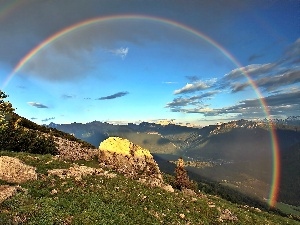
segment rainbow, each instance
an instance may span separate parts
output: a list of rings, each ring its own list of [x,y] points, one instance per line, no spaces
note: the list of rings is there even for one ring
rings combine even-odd
[[[15,1],[12,1],[8,3],[1,7],[0,12],[0,21],[9,15],[15,10],[18,8],[19,8],[24,4],[26,3],[27,4],[25,1],[17,0],[13,0]]]
[[[15,67],[4,83],[4,86],[6,86],[10,80],[15,74],[21,70],[24,65],[42,49],[44,48],[54,41],[58,39],[71,32],[93,24],[110,21],[127,20],[154,21],[155,22],[160,23],[183,30],[196,36],[204,40],[216,48],[230,60],[239,68],[243,68],[243,66],[223,47],[215,41],[209,37],[202,33],[192,28],[178,22],[163,18],[141,15],[112,15],[114,16],[98,17],[89,19],[75,24],[65,28],[59,31],[46,39],[34,48],[26,55],[23,57]],[[271,207],[274,207],[276,204],[279,190],[280,172],[280,159],[278,142],[275,131],[274,125],[270,122],[270,134],[272,147],[273,163],[273,169],[272,180],[268,202]],[[242,70],[243,73],[252,87],[256,93],[259,99],[267,118],[270,118],[270,114],[266,102],[254,81],[251,78],[246,72]]]

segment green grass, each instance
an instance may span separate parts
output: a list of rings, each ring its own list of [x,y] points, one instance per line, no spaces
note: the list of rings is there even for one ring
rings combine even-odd
[[[38,180],[25,183],[20,186],[28,190],[24,192],[18,192],[16,195],[0,204],[0,224],[119,224],[213,224],[219,224],[218,219],[220,213],[219,209],[228,209],[239,218],[234,222],[226,221],[221,224],[300,224],[297,221],[274,214],[265,212],[260,212],[251,208],[246,209],[240,205],[234,204],[215,196],[204,195],[195,199],[190,196],[186,196],[177,191],[174,193],[167,192],[159,188],[149,188],[138,182],[124,177],[121,174],[114,178],[106,178],[102,176],[88,176],[79,181],[71,178],[62,180],[55,176],[45,176],[48,169],[61,168],[68,168],[73,163],[53,160],[51,155],[36,155],[24,153],[20,153],[0,152],[0,155],[8,155],[17,157],[29,165],[36,166],[40,175]],[[96,161],[87,162],[89,166],[98,167]],[[180,214],[185,214],[184,218],[180,218]],[[213,203],[216,207],[208,207]],[[53,193],[54,189],[58,193]],[[81,161],[80,164],[86,164]]]
[[[283,212],[287,214],[298,215],[296,216],[300,217],[300,206],[296,207],[298,206],[294,206],[286,204],[279,202],[276,205],[276,207],[282,211]]]

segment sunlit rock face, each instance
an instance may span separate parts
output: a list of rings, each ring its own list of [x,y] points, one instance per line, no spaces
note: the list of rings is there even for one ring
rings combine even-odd
[[[99,144],[99,154],[98,158],[100,163],[105,166],[125,175],[149,184],[152,186],[161,186],[163,182],[161,173],[157,164],[148,150],[142,148],[126,139],[121,138],[117,137],[110,137]]]

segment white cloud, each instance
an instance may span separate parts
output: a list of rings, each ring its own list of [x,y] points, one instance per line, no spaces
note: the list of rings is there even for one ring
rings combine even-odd
[[[47,108],[49,107],[40,103],[34,102],[27,102],[28,104],[34,107],[41,108]]]
[[[174,94],[178,94],[191,93],[198,91],[205,90],[211,87],[216,81],[216,79],[212,79],[208,81],[197,81],[193,83],[188,83],[182,88],[174,91]]]
[[[165,84],[177,84],[178,82],[171,81],[168,81],[164,82],[161,83]]]
[[[121,48],[110,50],[108,51],[116,55],[116,56],[120,56],[122,59],[126,59],[125,58],[127,55],[129,51],[129,48],[127,47],[125,48],[121,47]]]

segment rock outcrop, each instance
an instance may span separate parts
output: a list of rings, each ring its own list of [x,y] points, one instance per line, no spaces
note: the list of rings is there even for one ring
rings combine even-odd
[[[17,193],[17,187],[6,185],[0,185],[0,203],[1,203],[7,199],[11,197]]]
[[[221,213],[221,214],[218,219],[219,222],[231,221],[233,222],[238,221],[238,220],[237,216],[232,213],[229,209],[225,209],[221,211],[222,210],[218,209]]]
[[[18,185],[16,186],[4,185],[0,185],[0,204],[6,200],[7,199],[13,196],[18,192],[28,193],[27,192],[27,190]]]
[[[92,160],[96,155],[97,157],[98,150],[84,147],[82,147],[82,144],[74,141],[72,141],[58,137],[54,137],[54,140],[57,145],[57,148],[59,152],[59,156],[61,159],[68,160],[76,161],[77,160]]]
[[[10,183],[15,183],[19,184],[25,182],[29,180],[36,180],[37,178],[36,168],[34,167],[29,166],[20,161],[19,159],[11,157],[5,156],[1,156],[0,159],[0,179]]]
[[[107,167],[134,179],[136,179],[151,186],[163,186],[163,181],[161,173],[157,164],[148,150],[141,147],[129,141],[129,140],[117,137],[109,137],[100,144],[99,149],[99,153],[98,158],[101,165]]]

